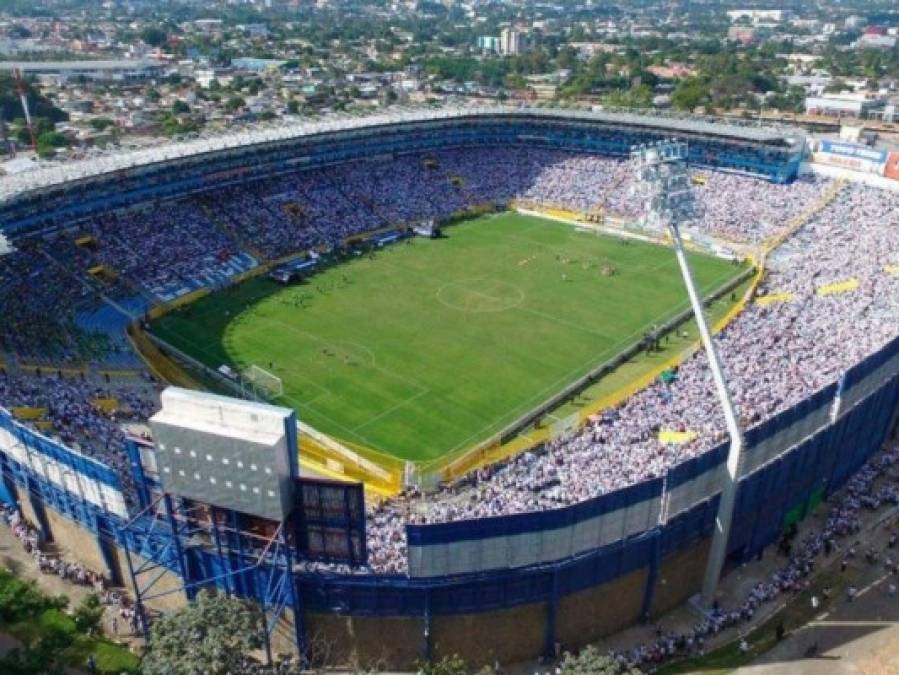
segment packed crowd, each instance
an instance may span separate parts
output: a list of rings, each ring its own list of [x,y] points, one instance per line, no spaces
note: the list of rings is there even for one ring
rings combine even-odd
[[[707,641],[717,634],[729,628],[742,626],[750,622],[762,606],[779,598],[788,598],[808,589],[810,577],[816,565],[839,556],[850,558],[857,555],[857,545],[848,540],[858,534],[863,525],[862,512],[899,504],[899,482],[888,471],[899,463],[899,445],[874,457],[852,477],[828,513],[823,529],[811,533],[796,542],[794,533],[786,532],[779,548],[787,557],[785,565],[771,574],[767,580],[756,584],[740,604],[729,608],[716,605],[706,617],[686,632],[657,631],[657,639],[649,643],[639,644],[628,650],[609,653],[623,672],[630,668],[652,669],[673,658],[701,654]],[[868,561],[875,561],[879,559],[876,551],[868,551]],[[899,568],[890,562],[894,576]],[[890,545],[895,547],[895,536]]]
[[[349,236],[388,225],[411,224],[432,218],[438,221],[473,205],[519,201],[584,213],[606,213],[634,218],[642,214],[634,195],[632,169],[628,163],[594,155],[538,148],[469,148],[344,164],[293,174],[198,198],[219,222],[227,223],[236,241],[243,242],[269,259],[308,249],[331,246]],[[697,171],[699,201],[704,213],[695,230],[738,242],[756,243],[768,238],[822,193],[828,182],[806,177],[789,186],[777,186],[739,175]]]
[[[36,422],[47,422],[46,434],[56,437],[65,445],[76,449],[112,467],[123,477],[130,476],[130,469],[124,447],[125,434],[121,427],[123,423],[144,421],[158,409],[158,399],[154,382],[149,378],[115,382],[80,375],[66,377],[60,372],[31,375],[13,375],[0,367],[0,405],[9,409],[18,407],[39,409],[46,412]],[[118,402],[114,411],[106,412],[96,401],[112,399]]]
[[[64,234],[48,239],[33,239],[17,242],[17,252],[0,258],[0,312],[4,319],[0,324],[0,350],[15,354],[22,362],[34,365],[112,367],[136,364],[122,329],[128,320],[127,310],[121,310],[122,304],[131,309],[135,306],[134,292],[115,276],[91,274],[97,262],[90,250],[77,246],[71,237]],[[113,298],[118,307],[107,304],[105,298]],[[106,321],[96,320],[97,315],[106,317]]]
[[[432,218],[439,221],[470,206],[517,201],[594,214],[601,212],[634,218],[640,216],[640,205],[634,195],[632,170],[626,162],[597,156],[535,147],[479,147],[359,161],[299,172],[202,195],[104,214],[50,239],[15,241],[19,251],[0,260],[0,308],[6,320],[0,326],[0,348],[39,363],[98,362],[104,353],[123,351],[124,344],[112,331],[94,330],[89,321],[79,328],[72,319],[78,310],[104,304],[103,295],[117,302],[140,288],[165,302],[199,288],[220,285],[259,262],[309,250],[334,247],[348,237],[387,226],[412,225]],[[827,182],[806,178],[788,186],[777,186],[743,176],[699,171],[703,184],[696,187],[704,214],[693,230],[740,242],[757,242],[767,238],[823,191]],[[90,242],[85,246],[74,246],[76,237]],[[87,270],[109,270],[109,274],[95,275]]]
[[[694,236],[710,236],[729,242],[744,244],[761,244],[783,230],[784,226],[823,196],[831,182],[813,175],[803,176],[788,185],[764,183],[742,175],[693,169],[691,174],[697,209],[695,221],[688,224],[687,231]],[[637,220],[645,214],[645,205],[637,198],[636,177],[632,171],[628,171],[614,188],[607,193],[602,206],[607,213]]]
[[[86,229],[97,241],[97,254],[99,261],[161,296],[170,288],[184,288],[192,290],[212,276],[205,285],[214,285],[217,273],[233,259],[242,255],[238,245],[210,220],[199,206],[191,202],[163,202],[144,209],[109,213],[93,220]]]
[[[251,247],[267,259],[298,250],[332,246],[347,236],[386,225],[445,217],[466,206],[519,199],[583,211],[638,212],[627,165],[611,159],[537,148],[478,148],[351,163],[302,172],[235,189],[99,218],[85,228],[96,238],[96,259],[137,284],[160,286],[182,283]],[[893,194],[855,185],[846,187],[829,206],[809,221],[771,261],[772,271],[760,292],[790,292],[793,298],[780,304],[750,306],[718,339],[744,426],[752,425],[806,397],[894,337],[897,305],[899,277],[884,273],[884,267],[897,264],[899,201]],[[572,437],[558,440],[491,469],[426,501],[406,496],[372,510],[368,530],[372,570],[404,572],[406,522],[438,522],[539,510],[570,504],[652,477],[720,442],[726,434],[703,353],[680,365],[674,382],[655,383],[593,421]],[[733,240],[760,242],[771,236],[823,194],[830,183],[811,177],[783,187],[741,176],[703,171],[697,188],[704,214],[691,228],[697,232]],[[97,396],[89,383],[59,378],[16,378],[1,375],[0,403],[47,408],[55,430],[64,442],[82,444],[101,459],[125,470],[118,422],[98,413],[89,402]],[[54,294],[80,293],[79,285],[46,271],[51,283],[22,282],[45,252],[32,252],[28,244],[0,261],[0,303],[15,307],[19,327],[8,331],[26,346],[54,333],[43,325]],[[697,432],[696,440],[680,445],[661,443],[656,436],[660,427]],[[859,288],[842,294],[819,295],[818,285],[855,278]],[[153,410],[152,397],[130,402],[125,391],[127,415],[139,419]]]
[[[897,336],[899,309],[899,278],[884,271],[896,263],[899,246],[899,199],[893,194],[854,184],[844,188],[834,201],[806,224],[783,253],[774,257],[772,270],[760,292],[792,292],[792,300],[766,306],[751,304],[717,339],[741,421],[746,429],[793,405],[838,378],[841,373]],[[672,466],[714,447],[727,436],[704,353],[700,352],[682,364],[673,382],[658,381],[597,418],[572,437],[556,440],[537,450],[527,452],[424,500],[410,495],[382,505],[370,514],[368,532],[372,569],[394,572],[406,570],[405,522],[444,522],[548,509],[579,502],[664,473]],[[682,444],[665,444],[658,439],[658,430],[665,428],[697,432],[696,440]],[[818,287],[829,282],[857,278],[860,287],[844,293],[820,296]]]
[[[74,324],[74,309],[99,302],[96,291],[87,284],[78,283],[63,269],[46,256],[42,242],[28,241],[14,254],[0,257],[0,350],[15,353],[29,362],[39,362],[46,356],[59,363],[66,363],[91,360],[103,351],[105,337],[82,333]]]

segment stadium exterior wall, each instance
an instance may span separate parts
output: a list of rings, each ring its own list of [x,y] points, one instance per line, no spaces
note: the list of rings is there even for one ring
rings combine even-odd
[[[653,489],[645,501],[660,500],[660,516],[654,526],[561,560],[425,578],[300,572],[293,574],[307,647],[316,649],[330,662],[378,663],[391,668],[406,668],[417,659],[457,652],[473,664],[533,657],[551,650],[557,641],[570,648],[663,612],[697,591],[717,507],[714,487],[722,453],[715,450],[669,471],[661,496]],[[840,380],[749,431],[729,550],[734,561],[749,559],[777,539],[784,525],[799,519],[840,486],[881,446],[895,425],[899,395],[899,343],[899,338],[844,373]],[[236,594],[261,600],[271,579],[263,569],[247,569],[231,578],[220,576],[235,566],[208,547],[184,547],[181,558],[160,556],[160,544],[167,535],[127,527],[122,518],[95,505],[15,460],[9,447],[0,448],[1,498],[18,503],[27,517],[90,565],[102,562],[112,578],[125,576],[125,550],[160,564],[163,583],[171,592],[160,605],[173,608],[185,602],[180,583],[207,579]],[[435,525],[432,533],[420,536],[441,546],[448,542],[445,526]],[[483,525],[474,521],[462,535],[483,533]],[[490,545],[506,546],[501,538]],[[6,428],[15,423],[6,415]]]

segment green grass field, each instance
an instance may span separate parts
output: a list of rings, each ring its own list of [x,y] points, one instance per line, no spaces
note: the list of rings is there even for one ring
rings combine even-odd
[[[428,461],[488,438],[639,338],[653,324],[663,322],[689,304],[671,249],[579,231],[572,225],[511,213],[475,219],[449,228],[442,240],[414,240],[329,268],[300,285],[284,288],[266,279],[256,279],[163,317],[153,325],[153,333],[213,368],[225,363],[242,368],[252,363],[273,371],[284,380],[283,404],[295,408],[303,421],[334,437],[403,459]],[[691,255],[694,274],[704,292],[710,292],[743,271],[731,263],[707,256]]]

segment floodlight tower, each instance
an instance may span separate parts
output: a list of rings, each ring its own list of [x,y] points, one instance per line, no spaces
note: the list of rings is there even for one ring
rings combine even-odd
[[[35,131],[28,103],[28,97],[24,79],[20,68],[14,68],[13,73],[15,79],[17,92],[19,96],[31,143],[32,148],[36,153],[37,149],[37,145]]]
[[[734,508],[743,441],[743,436],[721,365],[719,357],[705,318],[702,302],[697,290],[681,239],[680,226],[696,216],[698,211],[686,165],[687,143],[673,141],[665,141],[654,144],[632,147],[631,156],[637,176],[637,190],[645,196],[647,223],[660,229],[668,228],[709,364],[730,437],[730,445],[715,528],[701,593],[702,604],[707,607],[713,604],[725,558]]]

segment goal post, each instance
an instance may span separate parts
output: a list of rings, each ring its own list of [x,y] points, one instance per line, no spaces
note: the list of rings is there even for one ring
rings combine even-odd
[[[284,392],[282,379],[270,372],[256,365],[252,365],[242,371],[242,377],[244,384],[250,387],[255,395],[267,399],[273,399],[282,396]]]

